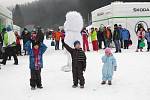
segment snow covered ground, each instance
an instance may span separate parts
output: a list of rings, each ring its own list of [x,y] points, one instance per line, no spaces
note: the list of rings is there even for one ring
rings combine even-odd
[[[150,59],[150,53],[145,52],[141,53],[136,53],[134,49],[124,50],[122,54],[114,54],[118,62],[118,69],[115,73],[112,86],[105,85],[103,86],[100,84],[102,75],[101,73],[102,65],[101,58],[104,53],[103,51],[95,52],[90,52],[86,53],[87,57],[87,69],[85,73],[85,77],[86,81],[85,89],[79,89],[81,88],[73,89],[72,86],[72,72],[62,72],[60,68],[67,63],[67,59],[65,55],[64,56],[64,51],[56,51],[50,46],[50,42],[45,41],[49,48],[44,56],[44,68],[42,71],[42,77],[44,89],[40,90],[38,89],[34,91],[31,91],[29,84],[30,72],[28,66],[28,56],[19,57],[19,65],[17,66],[12,65],[14,61],[8,61],[8,64],[6,66],[2,66],[2,68],[0,71],[0,100],[150,100]]]

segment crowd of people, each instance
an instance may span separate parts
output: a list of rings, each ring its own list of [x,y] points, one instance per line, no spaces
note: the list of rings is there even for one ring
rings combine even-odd
[[[96,28],[92,27],[90,30],[90,31],[85,28],[81,31],[81,33],[83,41],[83,47],[82,47],[84,51],[90,51],[90,47],[89,45],[91,40],[92,43],[93,51],[98,51],[100,49],[111,48],[115,47],[116,49],[115,53],[121,53],[122,50],[120,49],[129,49],[129,45],[130,47],[132,44],[131,35],[128,29],[122,27],[122,25],[118,25],[116,24],[115,23],[113,31],[112,29],[109,25],[107,26],[101,26],[100,28]],[[150,29],[149,29],[146,31],[142,25],[137,26],[139,27],[136,33],[138,40],[138,44],[136,52],[138,52],[140,48],[141,53],[144,46],[145,47],[146,45],[144,41],[147,40],[147,51],[149,51],[150,49],[150,39],[149,32],[150,34]],[[58,31],[54,32],[52,32],[52,39],[55,40],[51,42],[55,42],[52,44],[55,45],[55,50],[59,50],[59,45],[60,41],[64,41],[65,35],[65,33],[63,29],[62,32],[59,28]],[[63,45],[62,48],[63,50]]]
[[[28,54],[25,48],[25,44],[29,41],[35,42],[36,41],[43,42],[44,38],[44,34],[41,29],[42,28],[37,28],[37,30],[30,32],[25,28],[24,29],[22,33],[21,34],[16,31],[14,31],[10,28],[12,27],[6,27],[8,28],[3,28],[3,29],[0,35],[0,57],[2,60],[2,62],[0,62],[1,64],[6,65],[7,60],[11,60],[11,56],[13,56],[14,60],[14,65],[18,65],[18,57],[16,56],[23,56],[22,52],[22,48],[23,46],[24,54],[24,55],[28,55]],[[23,40],[23,45],[21,41],[21,40]]]

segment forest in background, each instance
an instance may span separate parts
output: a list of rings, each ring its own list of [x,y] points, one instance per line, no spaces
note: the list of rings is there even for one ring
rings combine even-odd
[[[38,0],[40,1],[35,1],[31,3],[27,3],[22,5],[16,5],[16,6],[13,10],[13,16],[14,24],[18,25],[22,27],[26,26],[27,25],[31,25],[40,26],[44,28],[55,28],[59,26],[63,25],[63,24],[65,20],[65,16],[68,11],[73,11],[75,10],[81,13],[84,19],[85,25],[85,26],[88,25],[88,22],[91,11],[92,11],[103,6],[107,5],[116,0]],[[119,1],[128,2],[147,2],[150,0],[121,0]]]

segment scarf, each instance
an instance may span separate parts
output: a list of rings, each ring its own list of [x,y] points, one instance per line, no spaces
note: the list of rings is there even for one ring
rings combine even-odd
[[[40,62],[39,49],[33,49],[34,53],[34,58],[35,70],[40,70],[41,64]]]

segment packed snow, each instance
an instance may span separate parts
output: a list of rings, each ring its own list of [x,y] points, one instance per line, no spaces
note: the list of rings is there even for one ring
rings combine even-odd
[[[123,50],[123,53],[115,54],[113,55],[117,58],[118,67],[117,71],[114,76],[113,81],[113,85],[111,86],[105,85],[103,86],[100,84],[102,75],[101,71],[102,69],[102,63],[101,58],[104,54],[103,50],[96,52],[91,51],[86,53],[87,57],[87,67],[86,71],[84,75],[86,80],[86,84],[84,89],[76,88],[77,89],[72,88],[72,72],[65,72],[61,71],[62,66],[67,65],[67,57],[64,52],[65,51],[59,50],[61,51],[55,51],[53,47],[50,46],[50,41],[45,41],[45,42],[49,48],[48,49],[44,56],[44,67],[42,70],[42,77],[43,89],[31,90],[29,83],[30,73],[28,63],[28,56],[19,57],[19,65],[17,66],[13,65],[13,61],[8,61],[6,66],[1,66],[2,68],[0,71],[0,100],[150,100],[150,65],[149,61],[150,57],[150,53],[146,52],[139,53],[135,52],[135,48],[131,48],[130,50]]]

